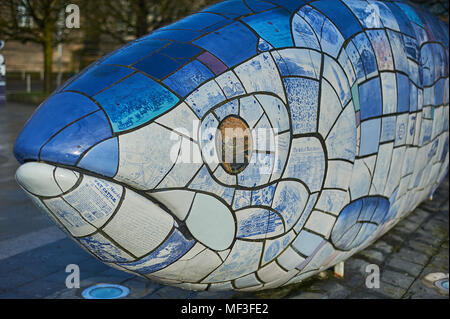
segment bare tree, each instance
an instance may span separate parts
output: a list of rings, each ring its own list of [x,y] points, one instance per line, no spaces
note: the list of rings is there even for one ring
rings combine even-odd
[[[64,21],[64,17],[66,1],[62,0],[0,0],[0,38],[7,40],[17,40],[24,43],[31,42],[41,44],[44,58],[44,92],[50,92],[53,88],[52,74],[53,54],[53,49],[57,44],[68,40],[70,32],[61,26]]]

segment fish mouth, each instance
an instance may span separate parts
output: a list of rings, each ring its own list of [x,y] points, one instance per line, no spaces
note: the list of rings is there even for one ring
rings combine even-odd
[[[113,265],[122,265],[126,269],[126,265],[149,255],[160,247],[176,233],[184,240],[193,242],[192,237],[183,222],[177,219],[169,209],[147,194],[103,176],[96,176],[83,170],[47,163],[33,161],[21,165],[16,172],[16,180],[38,207],[42,210],[68,234],[97,258]]]

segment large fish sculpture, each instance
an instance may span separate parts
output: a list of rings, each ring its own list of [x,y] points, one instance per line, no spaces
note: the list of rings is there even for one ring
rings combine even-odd
[[[96,62],[60,88],[38,108],[17,139],[14,153],[22,165],[15,176],[30,198],[83,247],[106,264],[162,283],[193,290],[233,290],[247,291],[271,288],[298,282],[343,261],[375,241],[432,194],[446,175],[449,161],[449,113],[448,26],[413,4],[402,1],[371,1],[231,0],[213,6],[132,42]]]

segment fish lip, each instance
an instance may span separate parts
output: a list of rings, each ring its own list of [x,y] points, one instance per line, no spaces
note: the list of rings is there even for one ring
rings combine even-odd
[[[185,222],[181,221],[174,213],[163,204],[155,198],[148,194],[143,190],[139,190],[127,184],[113,179],[114,178],[109,177],[77,167],[72,166],[50,161],[46,161],[26,160],[19,168],[24,165],[28,163],[38,163],[50,165],[59,168],[61,168],[77,172],[80,174],[98,178],[121,186],[149,200],[171,216],[176,222],[180,226],[176,228],[178,228],[184,235],[183,229],[187,229]],[[65,195],[73,190],[73,188],[63,193],[59,196]],[[74,187],[76,187],[80,182],[79,180]],[[19,181],[18,182],[16,178],[17,184],[21,185]],[[46,196],[40,196],[44,198]],[[191,237],[190,233],[188,235]]]

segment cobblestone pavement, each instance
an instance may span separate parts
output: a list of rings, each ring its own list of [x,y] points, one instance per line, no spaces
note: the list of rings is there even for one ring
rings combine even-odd
[[[302,283],[272,290],[253,293],[219,292],[192,292],[180,289],[156,284],[133,275],[115,270],[101,263],[78,246],[40,213],[25,196],[14,180],[14,173],[18,166],[12,155],[12,145],[23,124],[33,111],[33,107],[15,104],[0,107],[0,200],[0,299],[15,298],[81,298],[81,291],[85,288],[98,283],[119,283],[129,287],[131,291],[128,298],[147,298],[151,299],[172,298],[192,299],[203,298],[290,298],[294,299],[327,298],[339,299],[348,298],[449,298],[424,285],[420,279],[430,273],[441,272],[449,274],[449,205],[448,198],[449,184],[448,177],[436,193],[433,200],[424,203],[393,229],[375,243],[345,262],[345,278],[334,277],[331,270],[323,273]],[[68,274],[65,270],[68,264],[76,264],[80,266],[81,289],[66,289],[65,282]],[[366,289],[366,267],[369,263],[379,265],[381,282],[378,289]]]

